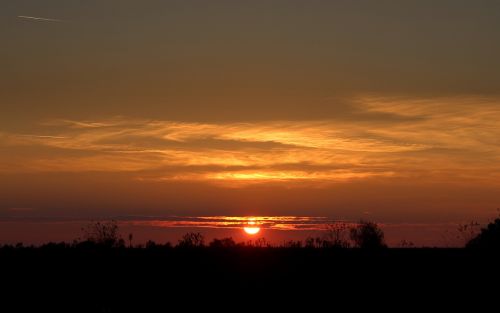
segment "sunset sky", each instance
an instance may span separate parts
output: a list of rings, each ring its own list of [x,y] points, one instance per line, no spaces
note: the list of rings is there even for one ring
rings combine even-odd
[[[393,241],[405,238],[428,244],[439,244],[440,238],[428,239],[442,228],[467,220],[486,221],[495,215],[500,199],[500,0],[395,1],[318,1],[314,0],[254,1],[0,0],[0,242],[54,240],[73,236],[68,224],[107,217],[148,228],[155,240],[175,240],[171,232],[159,233],[157,228],[170,228],[157,221],[171,222],[173,216],[185,223],[196,217],[233,216],[287,216],[310,217],[317,221],[370,219],[392,228],[414,229],[404,236],[393,230]],[[283,238],[290,230],[271,229]]]

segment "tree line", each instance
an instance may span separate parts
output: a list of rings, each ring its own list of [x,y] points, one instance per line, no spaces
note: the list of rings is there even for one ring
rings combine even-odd
[[[145,244],[133,245],[133,234],[128,234],[126,242],[119,230],[119,225],[115,220],[91,222],[82,229],[82,238],[76,239],[71,243],[50,243],[42,245],[41,248],[59,247],[70,248],[87,248],[91,247],[110,248],[138,248],[147,249],[170,248],[188,249],[197,248],[239,248],[243,247],[262,248],[306,248],[325,249],[334,248],[338,249],[357,248],[373,250],[387,248],[384,232],[377,223],[369,221],[361,221],[355,224],[340,222],[328,225],[323,236],[309,237],[304,240],[294,240],[286,241],[278,245],[273,245],[264,238],[242,242],[236,242],[232,237],[216,238],[207,243],[203,234],[199,232],[189,232],[183,235],[174,246],[170,241],[163,244],[149,240]],[[458,225],[456,238],[464,241],[465,248],[500,248],[500,216],[478,231],[479,225],[476,221]],[[415,247],[412,242],[402,240],[399,247],[408,248]],[[25,248],[21,242],[15,245],[4,245],[3,248]]]

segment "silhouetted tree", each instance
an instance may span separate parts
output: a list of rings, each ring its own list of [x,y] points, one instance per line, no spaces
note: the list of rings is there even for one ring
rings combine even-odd
[[[350,236],[353,241],[357,247],[367,249],[376,249],[386,247],[384,240],[384,234],[382,230],[381,230],[376,223],[365,221],[360,221],[356,227],[351,228],[350,232]]]
[[[457,229],[458,234],[456,235],[457,239],[461,241],[463,245],[467,245],[472,239],[476,237],[479,230],[480,224],[475,221],[471,221],[466,223],[458,224]]]
[[[494,220],[494,221],[490,223],[484,228],[481,231],[477,236],[469,241],[466,245],[467,248],[479,248],[496,249],[500,249],[500,217]]]
[[[204,245],[204,236],[200,233],[198,233],[190,232],[186,234],[179,240],[178,244],[178,247],[187,247],[191,248],[196,247],[203,247]]]
[[[133,234],[131,233],[130,232],[128,236],[129,244],[129,248],[133,248],[132,247]]]
[[[227,237],[229,238],[218,239],[216,238],[211,241],[213,242],[210,242],[209,247],[214,248],[233,248],[236,246],[236,242],[231,238],[233,237]]]
[[[121,237],[119,233],[119,228],[117,222],[112,220],[113,221],[101,222],[93,222],[89,223],[86,227],[82,228],[83,236],[85,240],[92,243],[109,247],[124,247],[124,241]]]
[[[350,245],[348,240],[349,228],[349,224],[344,222],[335,222],[337,223],[327,225],[325,240],[328,242],[328,246],[336,248],[348,248]]]

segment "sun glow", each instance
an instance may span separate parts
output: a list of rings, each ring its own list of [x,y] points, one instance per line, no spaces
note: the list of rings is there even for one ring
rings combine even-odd
[[[260,232],[260,227],[257,226],[257,221],[256,223],[255,218],[249,218],[247,224],[249,226],[243,227],[243,229],[246,233],[250,235],[254,235]]]
[[[260,232],[260,227],[244,227],[243,229],[246,233],[250,235],[254,235]]]

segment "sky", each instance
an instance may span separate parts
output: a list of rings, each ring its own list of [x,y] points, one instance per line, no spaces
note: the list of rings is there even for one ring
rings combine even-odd
[[[500,39],[500,1],[408,1],[273,1],[152,1],[0,0],[0,223],[15,223],[15,227],[3,227],[4,241],[41,239],[48,231],[30,232],[33,223],[114,218],[144,220],[174,216],[307,216],[350,221],[370,219],[391,227],[418,226],[410,237],[415,241],[428,237],[428,230],[462,221],[491,219],[500,205]]]

